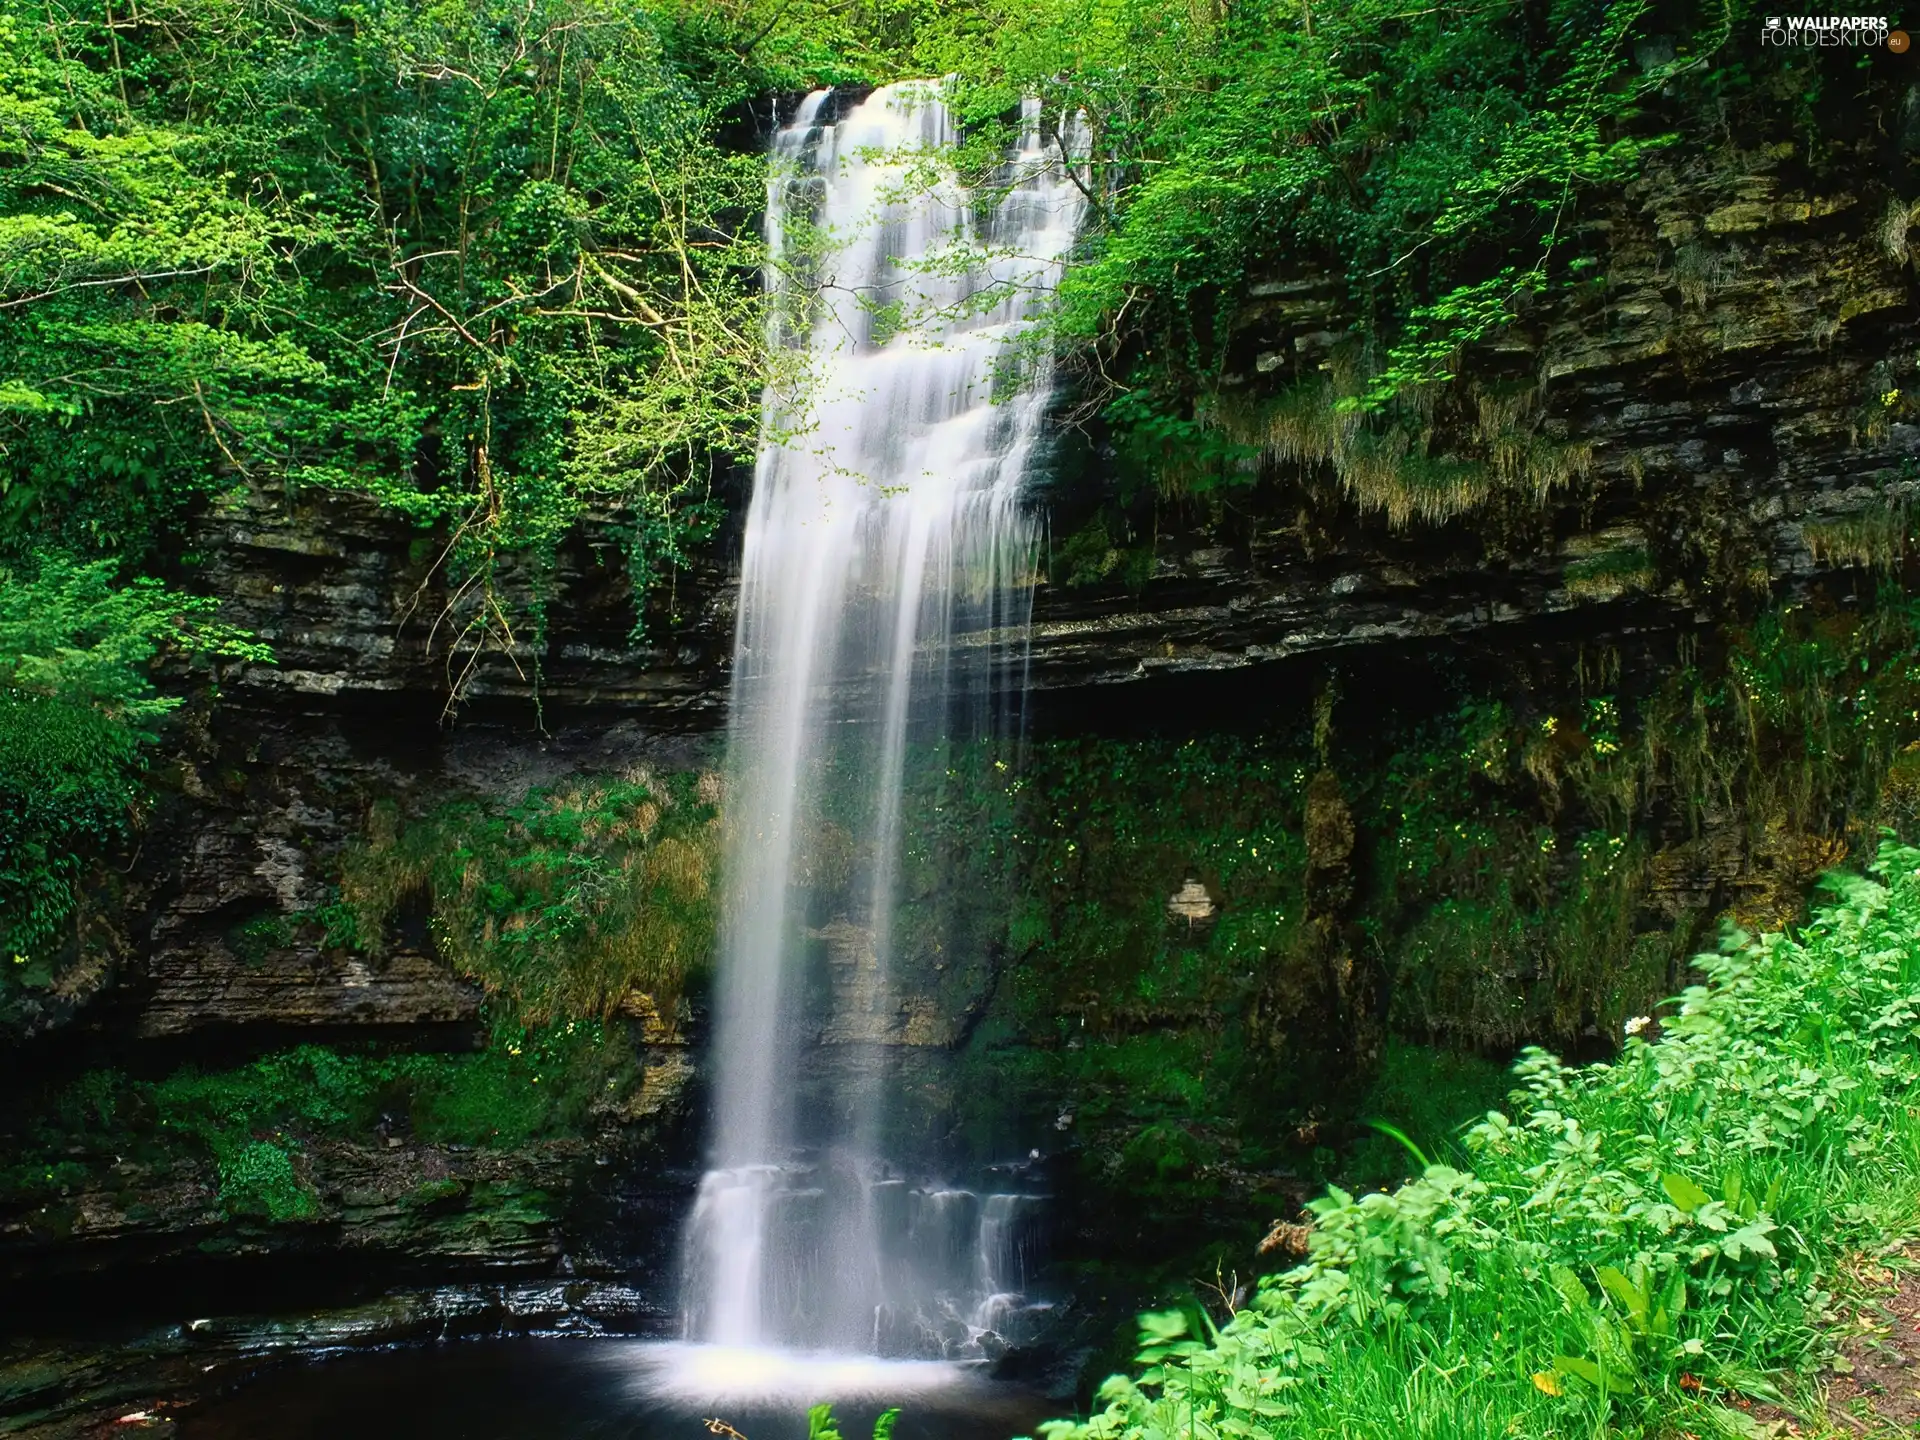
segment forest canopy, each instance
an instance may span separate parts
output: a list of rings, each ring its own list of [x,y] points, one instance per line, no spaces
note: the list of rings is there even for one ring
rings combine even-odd
[[[0,300],[11,321],[0,332],[7,538],[146,557],[186,506],[238,483],[353,489],[452,531],[460,564],[483,571],[503,546],[537,549],[592,503],[619,507],[643,575],[707,525],[706,464],[743,443],[758,403],[754,236],[745,219],[763,189],[758,155],[718,143],[724,99],[694,81],[669,24],[644,10],[573,0],[553,5],[270,5],[188,2],[125,12],[13,3],[0,16]]]

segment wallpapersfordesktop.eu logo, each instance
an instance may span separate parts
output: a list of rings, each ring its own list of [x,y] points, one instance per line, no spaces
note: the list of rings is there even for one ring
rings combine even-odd
[[[1886,16],[1842,15],[1814,16],[1767,16],[1762,29],[1762,43],[1773,46],[1870,48],[1884,45],[1898,52],[1908,48],[1905,32],[1894,30]]]

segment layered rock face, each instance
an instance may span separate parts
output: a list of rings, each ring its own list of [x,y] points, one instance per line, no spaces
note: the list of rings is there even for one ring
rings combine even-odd
[[[1245,669],[1293,656],[1339,652],[1363,667],[1365,647],[1464,640],[1491,648],[1694,623],[1712,589],[1760,591],[1802,581],[1836,565],[1885,563],[1862,545],[1912,493],[1920,429],[1911,391],[1917,315],[1906,202],[1874,186],[1871,160],[1821,181],[1794,171],[1789,145],[1660,159],[1584,230],[1604,241],[1604,272],[1585,293],[1559,296],[1522,320],[1479,366],[1519,387],[1520,438],[1579,449],[1576,474],[1557,476],[1525,516],[1465,513],[1438,526],[1367,513],[1327,465],[1261,461],[1259,490],[1218,489],[1151,537],[1150,578],[1131,596],[1110,585],[1044,587],[1036,607],[1030,675],[1041,691],[1120,683],[1166,674]],[[1238,326],[1242,369],[1228,390],[1260,397],[1332,368],[1347,331],[1334,277],[1308,275],[1256,283]]]

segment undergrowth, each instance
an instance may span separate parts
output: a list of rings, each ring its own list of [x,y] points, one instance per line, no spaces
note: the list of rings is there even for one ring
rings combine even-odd
[[[366,841],[346,857],[335,933],[358,947],[378,953],[395,942],[396,923],[411,906],[424,907],[434,949],[460,973],[479,982],[525,1023],[542,1024],[568,1017],[607,1017],[638,990],[668,1015],[686,983],[708,963],[716,921],[714,880],[719,841],[716,782],[690,775],[577,782],[535,791],[510,808],[465,801],[409,823],[390,805],[375,807]]]
[[[285,1221],[312,1218],[320,1208],[306,1173],[306,1154],[313,1141],[408,1135],[425,1142],[502,1148],[587,1130],[593,1107],[631,1091],[639,1066],[622,1027],[573,1020],[535,1029],[499,1023],[486,1051],[461,1055],[351,1053],[308,1044],[225,1070],[187,1066],[155,1081],[114,1069],[91,1070],[14,1113],[11,1136],[0,1148],[0,1204],[56,1203],[124,1160],[151,1165],[185,1160],[211,1166],[218,1179],[220,1201],[229,1214]]]
[[[1848,1251],[1886,1248],[1920,1224],[1920,850],[1885,843],[1873,878],[1830,876],[1830,902],[1798,933],[1731,934],[1718,953],[1697,957],[1705,979],[1665,1006],[1659,1024],[1634,1025],[1615,1061],[1571,1069],[1539,1048],[1524,1052],[1507,1109],[1492,1111],[1465,1136],[1466,1166],[1432,1164],[1399,1189],[1358,1196],[1333,1188],[1310,1206],[1315,1220],[1304,1265],[1262,1281],[1252,1302],[1220,1323],[1192,1308],[1144,1315],[1139,1374],[1107,1380],[1092,1418],[1042,1426],[1049,1440],[1112,1440],[1116,1437],[1382,1434],[1459,1437],[1761,1433],[1735,1402],[1750,1396],[1792,1401],[1795,1380],[1822,1357],[1837,1265]]]

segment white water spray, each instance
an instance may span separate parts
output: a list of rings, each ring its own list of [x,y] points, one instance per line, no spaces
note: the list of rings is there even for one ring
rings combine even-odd
[[[769,387],[745,541],[729,739],[729,850],[717,1001],[715,1138],[687,1237],[684,1285],[688,1338],[724,1346],[950,1353],[1013,1303],[1008,1266],[1017,1251],[1017,1198],[906,1184],[880,1153],[885,1065],[848,1065],[801,1094],[802,1052],[824,1034],[882,1043],[898,1011],[889,994],[908,743],[944,739],[985,689],[994,645],[954,647],[955,636],[1017,633],[1024,627],[1036,534],[1018,500],[1050,400],[1044,362],[1020,354],[1015,343],[1056,282],[1081,218],[1081,193],[1033,101],[1024,108],[1019,140],[990,195],[968,193],[931,163],[958,138],[933,86],[896,84],[844,108],[830,91],[810,95],[775,141],[768,197],[769,282],[781,304],[773,340],[806,370],[799,388]],[[839,936],[853,978],[828,1016],[803,993],[810,937]],[[901,1340],[902,1317],[911,1317],[919,1340]],[[837,862],[858,878],[826,881]]]

